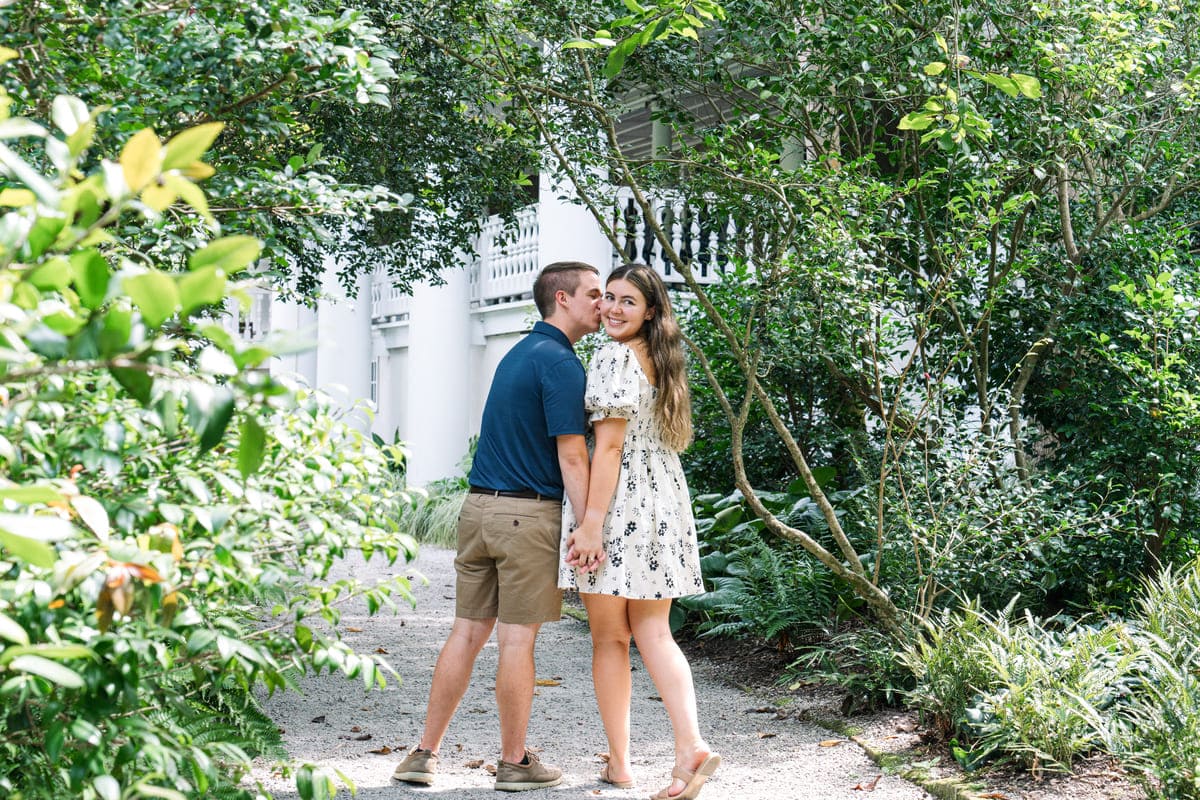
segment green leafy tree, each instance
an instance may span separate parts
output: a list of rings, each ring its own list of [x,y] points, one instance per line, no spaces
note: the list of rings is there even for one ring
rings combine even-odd
[[[685,279],[713,332],[692,351],[729,426],[735,482],[769,532],[800,543],[867,603],[887,628],[901,625],[894,580],[919,589],[914,610],[924,614],[955,586],[930,564],[935,553],[962,560],[1002,529],[1015,547],[1031,553],[1017,523],[1060,530],[1078,497],[1096,519],[1110,500],[1118,510],[1139,489],[1091,479],[1081,484],[1033,446],[1056,426],[1030,394],[1037,382],[1075,359],[1060,346],[1077,301],[1102,279],[1101,265],[1143,231],[1189,229],[1188,207],[1200,187],[1194,9],[1180,5],[1111,2],[1059,5],[937,3],[863,11],[829,3],[627,3],[623,18],[594,3],[456,9],[429,24],[424,2],[399,5],[404,31],[486,80],[505,111],[534,125],[547,153],[551,178],[568,182],[621,251],[631,216],[645,229],[632,258],[660,258]],[[757,497],[746,462],[746,432],[751,420],[765,421],[820,509],[828,529],[817,538],[778,519]],[[715,230],[714,220],[732,220],[737,235],[718,240],[722,259],[753,265],[754,284],[741,303],[714,300],[695,274],[713,257],[679,234],[679,224]],[[814,463],[868,483],[874,500],[851,519],[840,518],[813,474]],[[954,494],[986,489],[993,505],[980,519],[960,527],[940,518]],[[811,425],[787,406],[797,368],[804,371]],[[1123,518],[1121,536],[1140,542],[1137,519]],[[649,121],[653,137],[629,136],[634,118]],[[616,212],[616,186],[633,198],[629,213]],[[1046,479],[1065,481],[1055,492],[1036,489]],[[473,34],[479,43],[467,51],[453,45]],[[1039,507],[1010,516],[1034,497]],[[811,436],[822,425],[838,434]]]

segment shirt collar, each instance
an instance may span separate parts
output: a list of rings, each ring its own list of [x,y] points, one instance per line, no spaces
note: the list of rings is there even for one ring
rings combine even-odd
[[[560,329],[542,320],[538,320],[533,327],[530,333],[539,333],[550,337],[568,348],[573,349],[569,339]]]

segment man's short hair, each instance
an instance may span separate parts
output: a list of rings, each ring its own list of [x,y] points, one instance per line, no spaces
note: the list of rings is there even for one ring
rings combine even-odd
[[[547,319],[553,314],[556,306],[555,299],[557,292],[561,290],[573,296],[579,285],[581,272],[590,272],[599,276],[599,269],[585,262],[569,261],[561,261],[547,265],[541,272],[535,282],[533,289],[534,300],[542,319]]]

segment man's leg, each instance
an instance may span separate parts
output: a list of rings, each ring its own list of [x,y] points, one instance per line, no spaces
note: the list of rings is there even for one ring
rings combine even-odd
[[[514,624],[501,622],[498,629],[499,659],[496,680],[496,697],[500,720],[501,748],[501,759],[516,764],[521,763],[525,755],[526,735],[530,716],[535,682],[534,645],[540,624]]]
[[[476,658],[489,637],[495,624],[495,619],[476,619],[456,618],[451,632],[437,660],[431,685],[424,730],[418,748],[438,752],[451,720],[468,687]],[[532,691],[532,677],[530,681]]]

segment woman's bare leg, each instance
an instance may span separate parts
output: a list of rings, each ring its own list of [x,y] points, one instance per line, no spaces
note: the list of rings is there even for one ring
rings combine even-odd
[[[665,705],[674,731],[675,765],[693,772],[712,752],[699,731],[694,684],[689,664],[674,639],[669,626],[670,601],[670,600],[628,600],[628,617],[633,636],[643,661]],[[677,794],[683,790],[685,784],[676,778],[668,789],[668,794]]]
[[[629,601],[624,598],[599,594],[581,593],[581,598],[587,611],[593,646],[593,676],[595,693],[609,748],[608,777],[614,781],[632,780],[629,750],[630,746],[630,709],[632,690],[630,659],[630,643],[631,631],[627,613]]]

